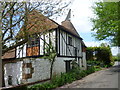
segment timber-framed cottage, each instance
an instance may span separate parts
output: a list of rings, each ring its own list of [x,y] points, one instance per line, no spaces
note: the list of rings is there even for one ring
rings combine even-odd
[[[83,41],[83,40],[78,33],[71,22],[70,17],[71,19],[71,10],[70,10],[65,21],[63,21],[61,25],[50,19],[44,16],[38,12],[37,11],[33,11],[33,12],[29,14],[28,19],[28,27],[29,27],[33,24],[35,24],[36,25],[29,29],[28,33],[32,34],[32,37],[28,38],[31,39],[26,43],[14,49],[7,53],[2,57],[4,62],[6,62],[4,65],[4,70],[5,70],[4,74],[5,80],[5,85],[7,86],[11,85],[15,85],[28,82],[26,83],[36,82],[42,80],[49,79],[50,77],[50,64],[48,60],[44,60],[42,57],[46,54],[47,51],[45,50],[46,46],[46,43],[50,44],[50,39],[56,51],[57,55],[55,59],[56,59],[54,63],[53,70],[53,74],[59,74],[62,72],[67,72],[71,70],[72,68],[72,64],[71,66],[72,61],[76,61],[76,62],[80,68],[85,69],[86,69],[86,50],[85,52],[86,47]],[[41,34],[42,31],[46,32],[43,34]],[[12,62],[8,62],[9,60],[14,61]],[[36,36],[37,34],[37,38]]]

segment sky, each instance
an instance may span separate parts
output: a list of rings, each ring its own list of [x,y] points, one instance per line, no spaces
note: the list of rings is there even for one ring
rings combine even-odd
[[[96,38],[92,37],[91,31],[92,27],[92,23],[90,22],[90,18],[95,16],[93,12],[91,7],[94,3],[95,0],[74,0],[74,1],[70,7],[69,7],[71,10],[71,21],[74,26],[80,35],[83,39],[83,40],[85,43],[87,47],[92,46],[99,46],[101,43],[105,43],[107,41],[98,41],[94,39]],[[119,50],[115,47],[112,47],[111,50],[113,55],[117,55],[118,51]],[[63,16],[57,19],[57,22],[60,23],[62,21],[64,21],[67,15],[63,15]]]

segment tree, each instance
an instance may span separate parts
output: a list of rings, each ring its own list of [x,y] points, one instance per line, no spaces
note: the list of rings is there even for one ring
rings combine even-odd
[[[102,43],[101,42],[100,47],[108,47],[110,46],[106,43]]]
[[[3,54],[9,50],[13,50],[12,49],[25,43],[28,39],[28,35],[26,31],[28,17],[27,17],[29,13],[33,11],[35,9],[39,10],[39,12],[44,14],[49,17],[55,14],[60,14],[61,11],[67,7],[70,3],[70,2],[66,4],[59,6],[62,2],[62,0],[57,0],[57,2],[51,2],[54,0],[42,0],[39,2],[32,3],[28,2],[23,2],[19,3],[15,2],[2,2],[1,1],[3,10],[2,13],[2,18],[1,16],[2,20],[2,54]],[[16,38],[16,36],[22,27],[23,31],[23,34],[24,32],[25,36],[21,42],[20,40]]]
[[[0,8],[0,87],[2,87],[2,82],[1,84],[2,80],[2,73],[3,75],[2,70],[2,59],[1,61],[2,53],[2,46],[1,48],[2,44],[2,41],[1,43],[2,39],[2,33],[1,28],[2,30],[1,19],[1,7]],[[1,6],[1,4],[0,5]]]
[[[28,17],[27,17],[29,13],[33,11],[35,9],[40,10],[38,11],[44,14],[49,17],[55,14],[60,14],[60,12],[66,8],[71,2],[70,1],[66,3],[64,2],[63,4],[62,0],[52,1],[54,0],[42,0],[38,2],[29,3],[31,2],[10,2],[0,1],[0,17],[1,15],[0,19],[1,23],[0,24],[1,24],[0,29],[0,55],[2,54],[3,55],[8,51],[13,49],[21,45],[22,45],[28,41],[28,35],[26,30],[27,28],[28,23],[27,25],[27,23]],[[21,28],[23,29],[24,37],[20,38],[21,39],[16,38],[17,35]],[[1,70],[2,72],[2,67],[0,67],[0,75],[1,77],[2,75]],[[0,66],[2,66],[2,64],[1,55],[0,58]],[[0,76],[0,86],[1,88],[2,83],[1,78]]]
[[[55,59],[57,55],[56,48],[55,50],[54,42],[52,42],[52,38],[50,36],[49,40],[50,38],[49,43],[48,45],[48,43],[44,41],[46,46],[45,49],[46,52],[44,57],[41,58],[48,59],[50,63],[50,79],[52,79],[53,73],[53,67],[55,60]],[[53,41],[54,41],[54,40],[53,39]]]
[[[120,2],[96,2],[94,6],[92,8],[96,17],[92,18],[91,17],[92,24],[93,22],[93,27],[92,31],[94,31],[93,36],[95,36],[96,39],[101,40],[109,40],[111,44],[112,45],[116,46],[120,46],[120,41],[119,43],[120,37],[120,28],[119,26],[120,22],[119,15],[120,17],[119,13],[120,9],[118,8],[120,7],[119,4]]]

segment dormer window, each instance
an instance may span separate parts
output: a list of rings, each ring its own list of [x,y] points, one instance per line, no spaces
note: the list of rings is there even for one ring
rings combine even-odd
[[[70,36],[68,36],[68,44],[71,45],[72,45],[72,37]]]

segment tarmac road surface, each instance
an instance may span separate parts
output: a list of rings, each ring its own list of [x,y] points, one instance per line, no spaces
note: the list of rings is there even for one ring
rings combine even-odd
[[[89,75],[80,80],[74,81],[73,83],[65,85],[61,87],[58,88],[118,88],[118,85],[120,88],[120,81],[119,82],[118,84],[118,78],[120,80],[120,67],[120,62],[115,62],[115,65],[112,67],[99,71]]]

